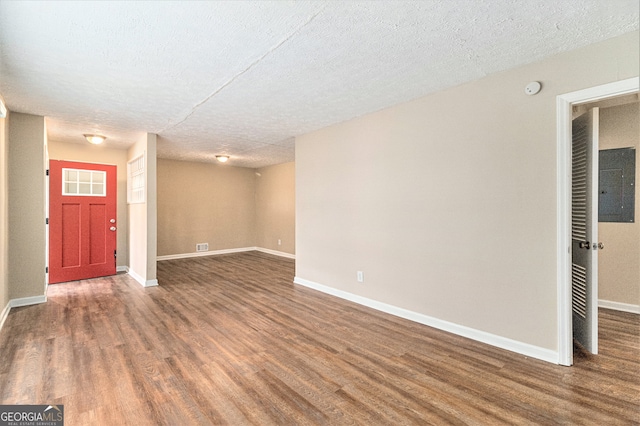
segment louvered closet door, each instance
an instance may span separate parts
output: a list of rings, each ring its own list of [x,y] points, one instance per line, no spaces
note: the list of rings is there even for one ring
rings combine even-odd
[[[572,136],[572,281],[573,337],[592,353],[597,353],[598,344],[597,335],[598,330],[597,319],[597,232],[598,148],[598,124],[599,112],[597,107],[573,120]]]

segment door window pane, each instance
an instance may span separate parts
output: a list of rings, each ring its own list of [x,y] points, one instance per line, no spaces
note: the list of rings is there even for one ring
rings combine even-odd
[[[78,172],[79,178],[79,182],[82,183],[90,183],[92,174],[90,171],[79,170]]]
[[[62,190],[62,194],[68,196],[106,196],[106,171],[100,171],[63,168]]]
[[[79,185],[79,189],[78,194],[81,195],[91,195],[91,184],[89,183],[80,182]]]
[[[65,182],[65,189],[64,194],[77,194],[78,190],[77,187],[77,183]]]

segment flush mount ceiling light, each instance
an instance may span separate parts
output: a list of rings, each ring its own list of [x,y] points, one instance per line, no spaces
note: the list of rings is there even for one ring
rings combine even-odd
[[[224,163],[228,161],[229,160],[229,156],[227,155],[215,155],[216,158],[219,162]]]
[[[92,144],[98,145],[102,143],[103,143],[106,138],[106,137],[101,135],[87,134],[82,135]]]

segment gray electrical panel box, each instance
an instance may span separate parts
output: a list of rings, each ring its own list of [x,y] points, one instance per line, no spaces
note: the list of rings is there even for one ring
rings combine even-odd
[[[621,222],[628,223],[635,222],[635,148],[623,148],[619,149],[599,150],[599,222]]]

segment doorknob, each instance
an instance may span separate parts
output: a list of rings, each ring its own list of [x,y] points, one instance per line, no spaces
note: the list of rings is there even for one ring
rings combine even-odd
[[[579,243],[579,248],[584,249],[590,250],[591,246],[589,241],[582,241],[580,242]]]
[[[116,219],[110,219],[110,223],[113,223],[111,224],[116,223]]]
[[[597,248],[601,250],[604,249],[604,244],[601,242],[600,241],[597,245]]]
[[[113,227],[110,227],[110,231],[116,231],[117,228],[115,226],[111,226]]]

